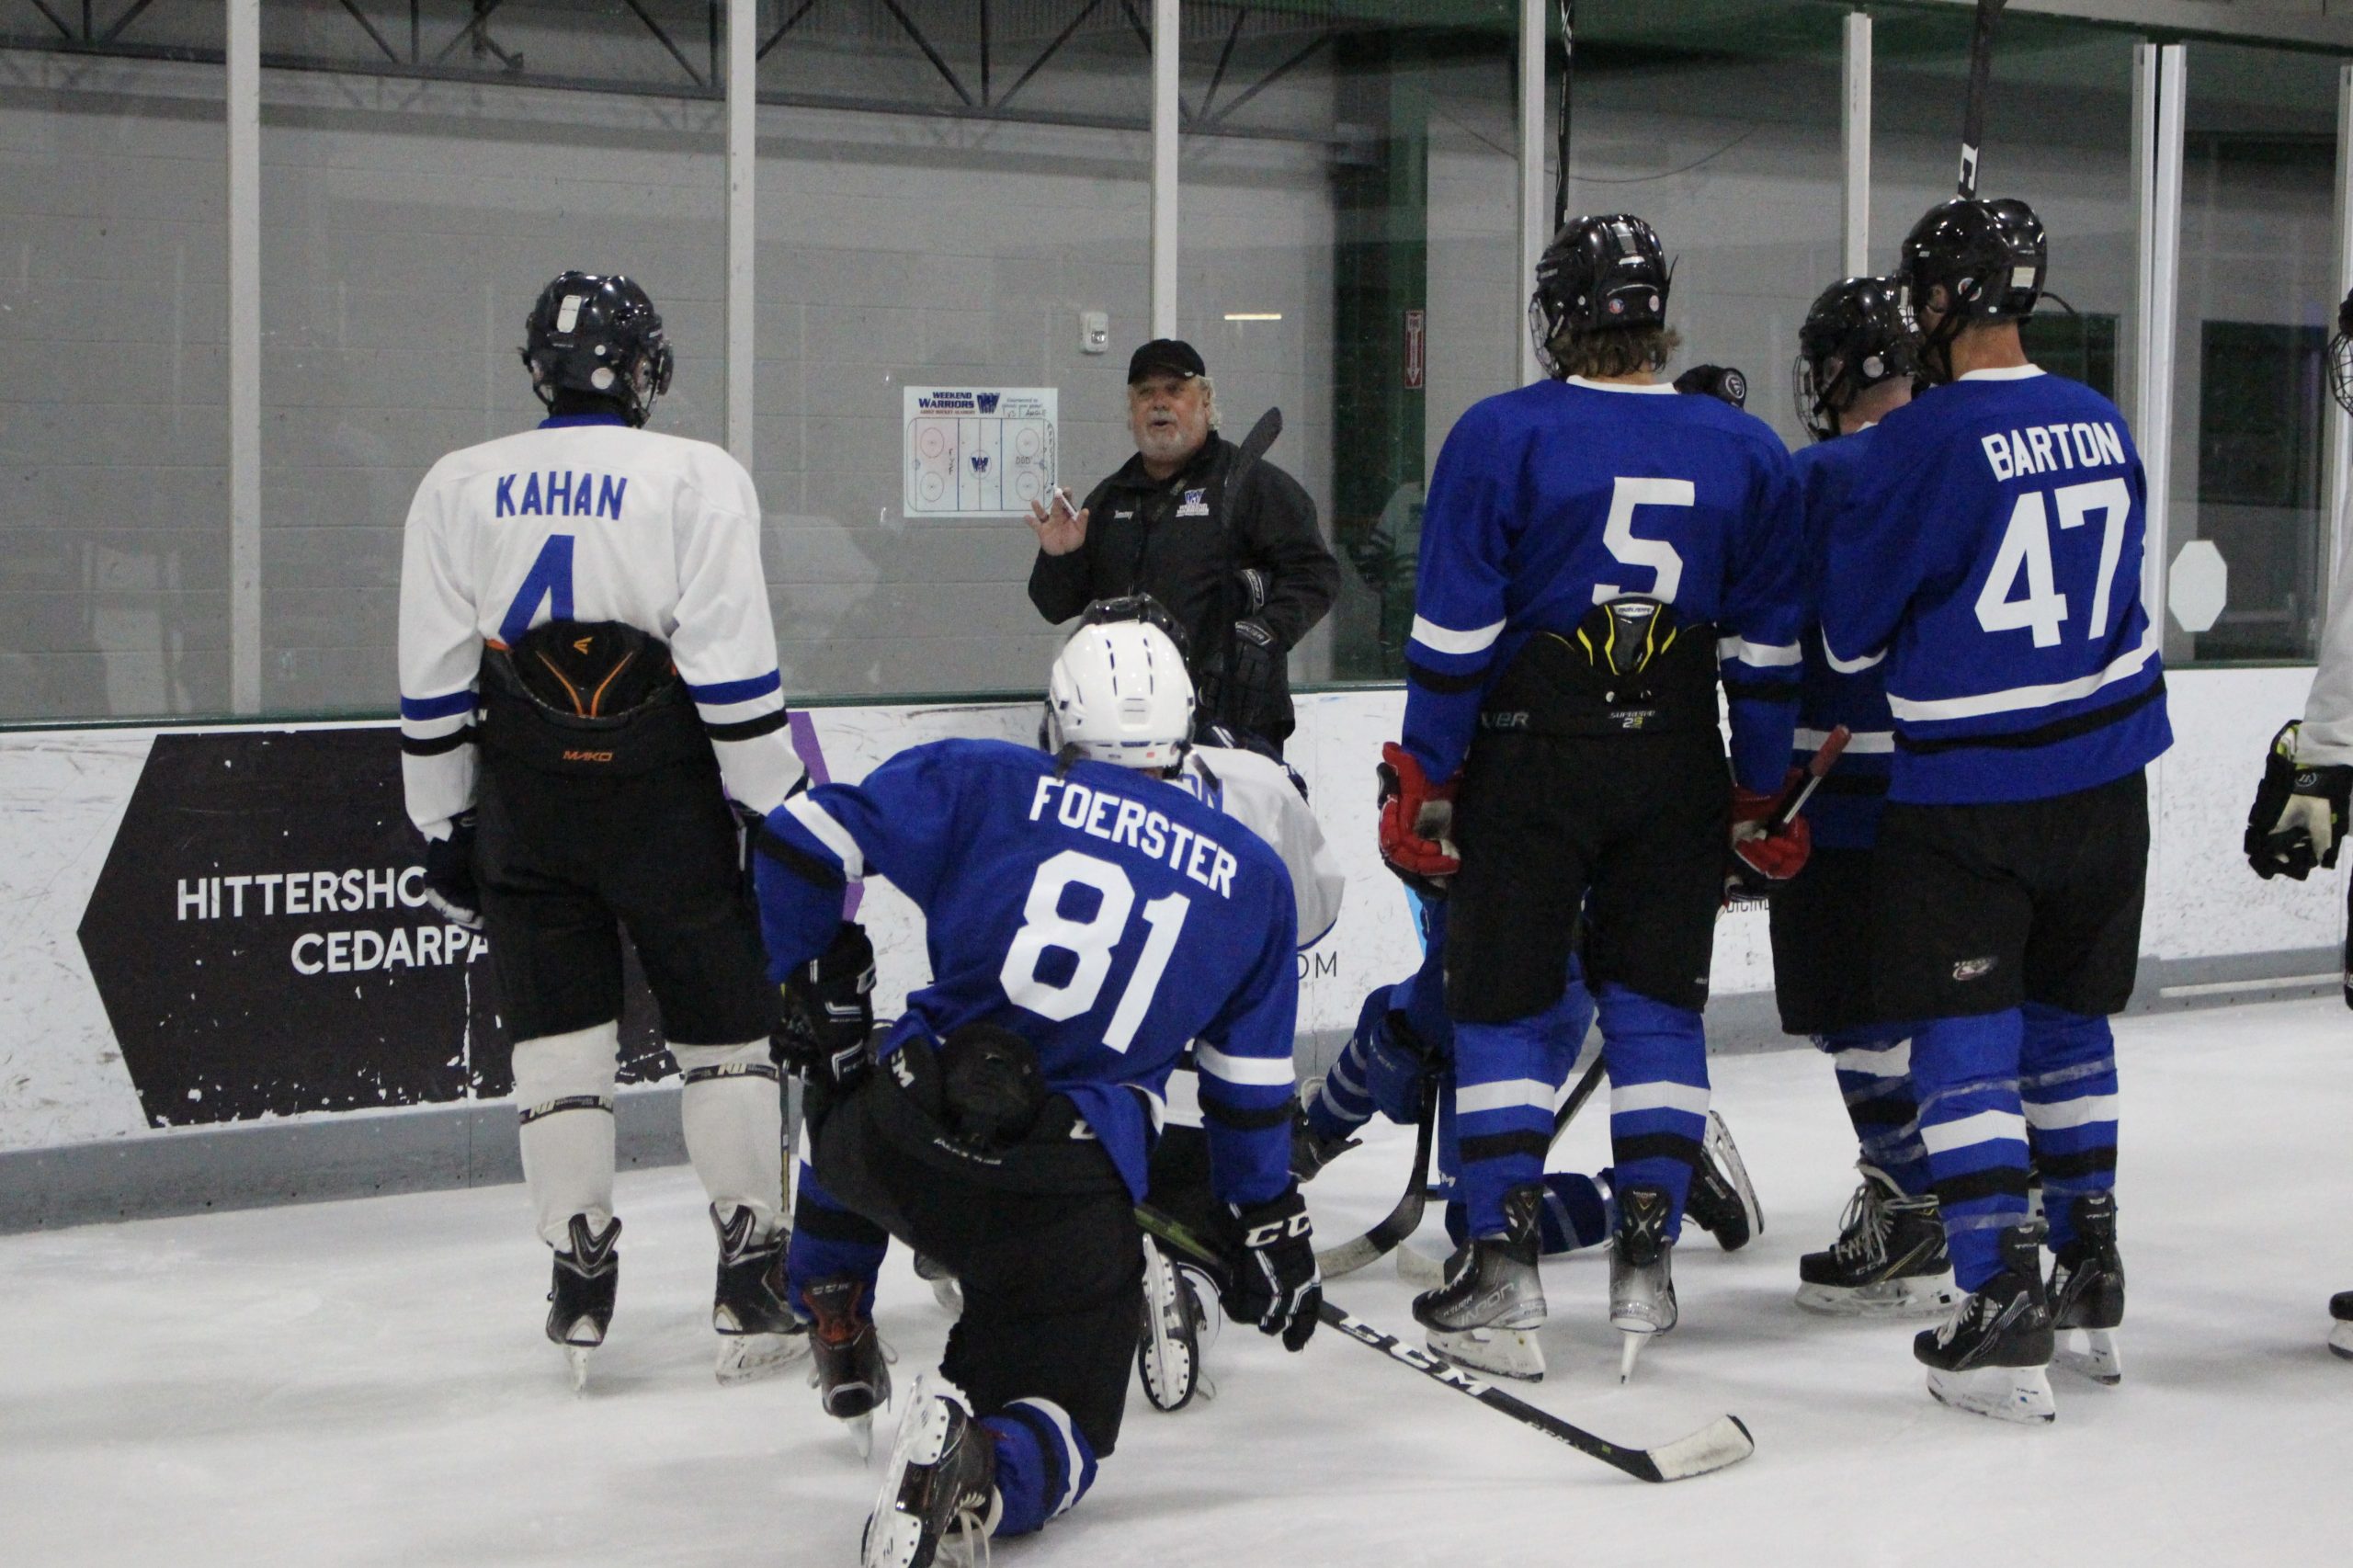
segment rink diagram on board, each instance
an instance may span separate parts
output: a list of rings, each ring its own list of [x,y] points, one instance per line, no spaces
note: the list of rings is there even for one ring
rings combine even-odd
[[[1733,1564],[2344,1563],[2353,1552],[2353,1367],[2325,1350],[2327,1296],[2353,1285],[2353,1017],[2332,999],[2140,1018],[2121,1025],[2120,1234],[2130,1285],[2125,1385],[2107,1391],[2054,1369],[2058,1424],[2032,1431],[1946,1412],[1924,1393],[1905,1326],[1816,1318],[1792,1305],[1798,1254],[1829,1242],[1852,1184],[1853,1144],[1824,1058],[1802,1049],[1716,1062],[1716,1094],[1760,1189],[1768,1230],[1737,1256],[1692,1231],[1677,1258],[1683,1322],[1620,1388],[1599,1255],[1548,1263],[1550,1380],[1527,1397],[1618,1441],[1659,1443],[1728,1410],[1749,1423],[1758,1453],[1726,1473],[1647,1488],[1325,1332],[1297,1358],[1229,1324],[1208,1358],[1218,1397],[1170,1417],[1131,1395],[1120,1444],[1090,1497],[1038,1539],[997,1544],[998,1564],[1261,1565]],[[518,1187],[296,1207],[0,1238],[0,1559],[11,1564],[852,1564],[874,1481],[793,1368],[781,1380],[722,1390],[710,1377],[712,1240],[693,1176],[683,1167],[620,1178],[623,1268],[615,1329],[581,1398],[540,1333],[548,1268]],[[1355,1233],[1392,1200],[1411,1144],[1392,1131],[1338,1160],[1309,1190],[1323,1241]],[[940,1348],[948,1321],[894,1249],[877,1313],[903,1388]],[[1385,1262],[1330,1288],[1360,1316],[1405,1332],[1410,1291]],[[1571,1130],[1555,1166],[1603,1159],[1606,1096]]]

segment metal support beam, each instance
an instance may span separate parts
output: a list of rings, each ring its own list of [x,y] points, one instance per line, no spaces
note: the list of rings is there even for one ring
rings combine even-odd
[[[2353,506],[2353,426],[2323,404],[2327,443],[2323,501],[2333,525],[2324,536],[2329,553],[2322,564],[2322,584],[2333,583],[2336,574],[2353,564],[2353,541],[2347,534],[2347,514]],[[2353,287],[2353,64],[2340,66],[2336,158],[2335,234],[2335,298],[2341,301]]]
[[[1550,210],[1543,187],[1545,170],[1544,129],[1546,99],[1546,0],[1520,0],[1518,48],[1518,137],[1519,187],[1518,220],[1520,264],[1514,289],[1527,287],[1550,236],[1545,228]],[[1531,338],[1524,329],[1520,332],[1519,360],[1522,383],[1531,383],[1542,378]]]
[[[1177,334],[1180,27],[1180,0],[1153,0],[1152,52],[1153,80],[1152,110],[1153,155],[1151,249],[1151,308],[1154,337],[1175,337]]]
[[[258,715],[262,709],[260,310],[260,211],[259,115],[261,0],[226,0],[226,69],[228,176],[230,607],[231,710],[239,716]]]
[[[2147,483],[2147,508],[2143,585],[2143,606],[2157,636],[2165,636],[2165,576],[2172,551],[2168,528],[2181,216],[2181,188],[2186,91],[2185,46],[2142,43],[2135,46],[2133,149],[2137,227],[2136,354],[2131,421]]]
[[[754,394],[756,351],[755,293],[758,0],[727,0],[724,53],[727,194],[725,313],[725,371],[728,449],[748,472],[754,461]]]
[[[1845,17],[1843,46],[1844,87],[1842,122],[1844,165],[1842,240],[1843,275],[1851,278],[1870,273],[1869,240],[1872,121],[1872,20],[1867,13],[1854,10]]]

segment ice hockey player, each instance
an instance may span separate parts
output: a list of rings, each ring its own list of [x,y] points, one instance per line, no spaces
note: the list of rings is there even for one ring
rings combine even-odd
[[[1799,1306],[1840,1314],[1913,1315],[1942,1312],[1957,1301],[1936,1199],[1931,1190],[1908,1064],[1911,1028],[1881,1019],[1873,998],[1872,849],[1895,749],[1881,665],[1838,669],[1824,659],[1818,628],[1806,633],[1796,759],[1802,762],[1840,724],[1852,734],[1837,767],[1825,776],[1811,807],[1813,851],[1804,869],[1770,901],[1776,996],[1784,1030],[1810,1038],[1835,1060],[1836,1079],[1859,1142],[1861,1179],[1834,1244],[1800,1259]],[[1815,300],[1802,326],[1795,371],[1798,414],[1816,443],[1794,455],[1806,492],[1810,534],[1816,533],[1853,473],[1870,464],[1870,427],[1911,398],[1915,362],[1915,327],[1894,278],[1856,277],[1835,283]]]
[[[2315,869],[2335,869],[2341,851],[2353,787],[2353,569],[2338,568],[2313,679],[2302,718],[2283,727],[2267,752],[2266,766],[2247,824],[2244,846],[2253,869],[2265,880],[2283,874],[2301,882]],[[2348,293],[2336,311],[2336,330],[2327,345],[2330,389],[2339,406],[2353,415],[2353,293]],[[2353,1290],[2336,1292],[2330,1301],[2330,1348],[2339,1357],[2353,1359]]]
[[[425,837],[427,895],[448,918],[486,932],[512,1052],[522,1160],[541,1236],[556,1250],[546,1335],[567,1352],[578,1380],[612,1319],[618,1277],[613,1121],[624,928],[638,953],[683,1082],[681,1114],[689,1157],[707,1191],[720,1250],[713,1318],[722,1381],[767,1371],[806,1348],[799,1325],[766,1278],[780,1247],[779,1095],[770,1040],[777,1017],[745,874],[737,812],[759,816],[780,802],[801,771],[791,747],[758,551],[758,506],[749,476],[720,448],[644,429],[654,400],[669,387],[674,358],[652,301],[629,278],[571,271],[550,282],[529,314],[523,359],[549,416],[536,428],[449,454],[419,486],[405,526],[398,643],[407,810]]]
[[[2018,333],[2043,286],[2048,251],[2042,225],[2024,201],[1954,198],[1927,211],[1905,238],[1898,274],[1921,331],[1920,364],[1930,389],[1883,418],[1827,525],[1819,611],[1826,663],[1839,671],[1881,664],[1897,744],[1874,861],[1880,1016],[1917,1020],[1910,1056],[1922,1133],[1961,1300],[1947,1323],[1915,1340],[1935,1396],[1963,1410],[2020,1421],[2050,1421],[2054,1328],[2091,1332],[2087,1370],[2113,1381],[2124,1284],[2115,1233],[2116,1076],[2109,1016],[2128,1001],[2135,976],[2149,833],[2144,767],[2170,744],[2157,638],[2140,600],[2146,482],[2121,414],[2105,397],[2030,364]],[[2047,1286],[2027,1192],[2029,1152],[2042,1176],[2053,1263]]]
[[[961,1279],[965,1303],[936,1378],[920,1378],[908,1398],[863,1551],[869,1568],[923,1568],[950,1531],[1013,1536],[1035,1530],[1083,1496],[1118,1437],[1142,1308],[1142,1254],[1135,1215],[1165,1082],[1189,1040],[1199,1067],[1221,1232],[1233,1260],[1224,1310],[1299,1349],[1314,1329],[1320,1299],[1311,1225],[1287,1165],[1298,924],[1289,875],[1273,847],[1172,780],[1192,728],[1193,695],[1176,645],[1154,626],[1130,622],[1083,627],[1057,658],[1049,698],[1050,754],[991,741],[942,741],[904,751],[856,786],[829,784],[787,801],[757,837],[760,910],[774,971],[785,979],[790,1057],[811,1081],[814,1184],[837,1223],[791,1252],[792,1286],[816,1308],[821,1363],[831,1315],[858,1317],[888,1233],[938,1261]],[[839,915],[847,881],[882,874],[926,913],[934,980],[909,996],[905,1016],[870,1044],[871,948]],[[858,1324],[872,1369],[870,1322]]]
[[[1759,833],[1788,767],[1803,608],[1800,492],[1788,455],[1765,424],[1711,396],[1681,396],[1656,377],[1677,342],[1665,324],[1670,270],[1657,236],[1640,218],[1619,215],[1570,222],[1540,258],[1530,315],[1540,358],[1554,379],[1481,401],[1449,432],[1429,490],[1420,549],[1402,744],[1388,744],[1381,850],[1401,872],[1450,880],[1445,952],[1447,1009],[1454,1024],[1463,1187],[1471,1240],[1444,1286],[1415,1302],[1435,1351],[1504,1375],[1538,1376],[1543,1364],[1532,1331],[1546,1315],[1536,1252],[1573,933],[1582,910],[1592,922],[1586,960],[1611,1073],[1616,1217],[1610,1320],[1628,1335],[1624,1356],[1677,1320],[1669,1264],[1705,1125],[1709,1085],[1700,1019],[1731,839],[1748,875],[1783,880],[1803,864],[1803,824]],[[1717,724],[1719,668],[1732,702],[1733,778]]]

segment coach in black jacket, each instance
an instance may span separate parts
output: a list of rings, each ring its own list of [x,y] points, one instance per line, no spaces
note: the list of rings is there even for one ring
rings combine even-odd
[[[1313,500],[1291,475],[1262,460],[1245,473],[1239,494],[1225,494],[1237,449],[1214,432],[1213,388],[1199,354],[1186,343],[1165,339],[1144,344],[1130,361],[1129,408],[1138,454],[1092,491],[1080,510],[1032,504],[1030,522],[1040,547],[1028,585],[1031,600],[1050,621],[1069,620],[1095,599],[1140,593],[1152,595],[1176,619],[1188,637],[1188,660],[1200,697],[1200,720],[1255,733],[1279,749],[1294,727],[1287,669],[1287,653],[1326,614],[1341,585],[1340,566],[1320,537]]]

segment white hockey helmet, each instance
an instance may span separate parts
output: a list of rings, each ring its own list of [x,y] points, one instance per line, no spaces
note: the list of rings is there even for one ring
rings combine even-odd
[[[1192,735],[1195,706],[1194,688],[1176,642],[1158,627],[1143,621],[1116,620],[1083,626],[1067,642],[1051,667],[1042,734],[1046,749],[1058,754],[1071,746],[1088,758],[1142,769],[1168,768],[1179,764]]]

